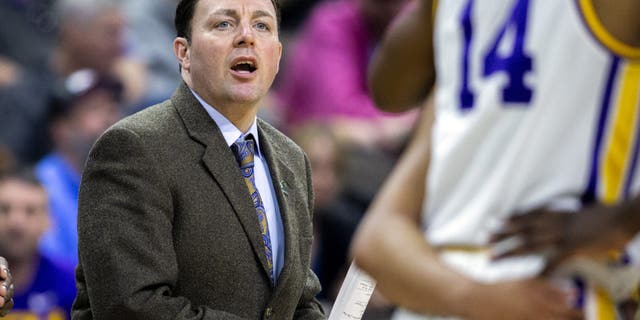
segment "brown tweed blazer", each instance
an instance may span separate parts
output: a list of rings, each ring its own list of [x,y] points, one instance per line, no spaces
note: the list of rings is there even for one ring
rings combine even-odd
[[[261,150],[267,159],[283,222],[285,234],[285,256],[284,267],[275,287],[270,283],[256,213],[234,157],[215,123],[183,83],[169,100],[146,109],[117,123],[97,141],[88,159],[80,188],[78,220],[80,262],[76,272],[78,295],[73,308],[73,319],[323,319],[323,312],[314,297],[320,290],[318,279],[309,268],[312,233],[311,217],[313,196],[311,187],[309,162],[302,150],[286,137],[263,121],[258,122]]]

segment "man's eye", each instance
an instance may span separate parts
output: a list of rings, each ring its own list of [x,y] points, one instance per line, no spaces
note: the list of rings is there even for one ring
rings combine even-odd
[[[226,21],[222,21],[216,25],[216,28],[221,29],[227,29],[231,27],[232,26],[230,22]]]
[[[260,22],[255,25],[258,30],[270,30],[269,26],[265,23]]]

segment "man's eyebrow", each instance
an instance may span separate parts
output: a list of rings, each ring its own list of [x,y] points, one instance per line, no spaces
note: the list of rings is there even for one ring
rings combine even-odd
[[[229,16],[236,19],[239,19],[239,15],[237,11],[232,9],[219,9],[212,14],[215,15]]]
[[[266,17],[271,18],[275,20],[275,18],[270,12],[263,10],[256,10],[253,14],[253,18],[256,19],[254,18]]]
[[[236,10],[232,9],[219,9],[212,14],[213,16],[218,15],[225,16],[229,16],[235,19],[240,19],[240,15],[239,14]],[[270,12],[263,10],[255,10],[252,16],[253,19],[263,17],[267,17],[275,20],[275,17]]]

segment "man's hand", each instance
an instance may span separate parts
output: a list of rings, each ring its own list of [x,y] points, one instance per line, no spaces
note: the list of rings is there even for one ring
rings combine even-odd
[[[467,310],[465,318],[476,320],[511,319],[523,320],[528,319],[583,319],[583,313],[571,305],[571,293],[565,292],[546,280],[535,278],[511,281],[499,282],[492,284],[479,284],[467,302]]]
[[[544,274],[552,271],[560,264],[568,258],[579,255],[600,258],[606,257],[613,250],[622,249],[630,239],[629,235],[625,232],[623,222],[619,217],[615,207],[602,206],[598,205],[586,208],[578,212],[555,211],[543,209],[539,209],[525,214],[512,216],[506,223],[503,229],[492,236],[491,242],[494,244],[511,238],[516,240],[514,245],[505,251],[499,253],[494,257],[497,259],[519,255],[540,253],[546,255],[548,261]]]
[[[0,56],[0,88],[7,87],[14,84],[18,80],[21,70],[20,66],[14,61],[6,57]]]
[[[0,257],[0,277],[2,281],[0,284],[0,317],[3,317],[9,313],[13,306],[14,302],[13,303],[14,286],[12,282],[12,278],[9,270],[7,261],[4,257]]]

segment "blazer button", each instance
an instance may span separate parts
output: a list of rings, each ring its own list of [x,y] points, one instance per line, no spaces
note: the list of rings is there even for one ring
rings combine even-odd
[[[264,319],[270,319],[272,317],[273,313],[273,311],[271,307],[269,307],[265,309],[264,315]]]

